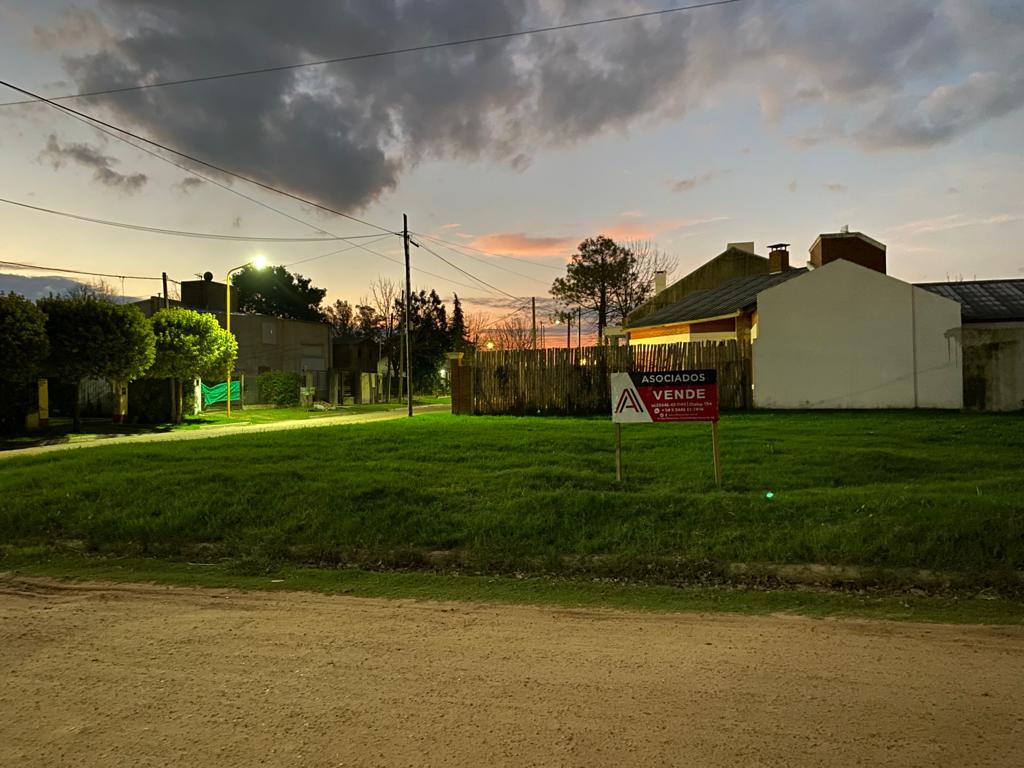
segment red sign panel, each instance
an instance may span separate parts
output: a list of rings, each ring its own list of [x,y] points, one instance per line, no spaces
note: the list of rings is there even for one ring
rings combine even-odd
[[[618,373],[611,374],[612,404],[613,422],[628,423],[642,423],[680,421],[717,421],[719,417],[717,382],[717,373],[714,369],[683,371]]]

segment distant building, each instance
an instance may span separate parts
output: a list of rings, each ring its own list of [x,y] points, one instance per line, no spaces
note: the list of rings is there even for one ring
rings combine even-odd
[[[245,380],[244,402],[257,402],[256,380],[259,374],[274,370],[311,374],[318,399],[328,400],[330,396],[330,371],[332,364],[331,327],[326,323],[278,318],[274,316],[237,312],[236,293],[232,292],[231,330],[238,343],[238,355],[233,376]],[[181,307],[215,315],[223,328],[225,322],[226,284],[209,280],[184,281],[181,285],[181,301],[169,301],[170,306]],[[165,305],[160,296],[135,303],[149,317]]]
[[[997,411],[1024,410],[1024,279],[1006,279],[931,283],[920,284],[920,288],[960,303],[962,324],[960,338],[963,354],[964,388],[964,405],[969,408]]]
[[[752,243],[731,244],[724,252],[662,292],[630,315],[627,327],[630,345],[732,340],[752,344],[753,402],[759,408],[961,408],[963,404],[959,303],[887,275],[886,246],[861,232],[841,232],[820,235],[811,247],[807,267],[792,268],[787,243],[772,245],[768,257],[755,255]]]

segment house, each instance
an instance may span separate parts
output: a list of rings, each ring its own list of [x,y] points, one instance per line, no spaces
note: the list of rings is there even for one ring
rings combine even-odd
[[[918,284],[922,289],[958,302],[961,307],[960,343],[963,349],[964,407],[995,411],[1024,410],[1024,279],[997,280],[965,281]]]
[[[808,267],[791,268],[787,243],[772,245],[768,258],[756,255],[748,244],[735,245],[664,292],[679,297],[672,303],[641,307],[629,317],[629,344],[657,344],[705,340],[751,342],[754,406],[768,408],[885,408],[902,407],[961,408],[963,403],[960,346],[960,307],[958,302],[886,275],[886,246],[861,232],[843,232],[820,235],[811,246]],[[707,287],[710,264],[720,272],[723,260],[741,274]]]
[[[326,400],[330,398],[330,371],[332,364],[331,327],[326,323],[297,320],[237,311],[236,295],[232,294],[231,330],[238,343],[238,355],[232,377],[244,381],[243,401],[249,403],[258,402],[257,379],[259,374],[274,370],[309,374],[316,389],[316,398]],[[223,327],[225,323],[226,285],[214,281],[208,272],[207,279],[181,282],[181,301],[170,301],[169,305],[214,314]],[[149,317],[164,306],[164,299],[159,296],[135,303]]]

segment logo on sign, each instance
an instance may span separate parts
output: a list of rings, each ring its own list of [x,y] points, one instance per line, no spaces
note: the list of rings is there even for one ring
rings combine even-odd
[[[635,392],[631,389],[624,389],[619,397],[617,405],[615,409],[615,413],[622,413],[628,410],[637,413],[643,413],[644,409]]]

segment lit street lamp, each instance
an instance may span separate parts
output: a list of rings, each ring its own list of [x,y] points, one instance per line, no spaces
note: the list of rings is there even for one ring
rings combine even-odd
[[[257,255],[250,261],[240,266],[228,270],[226,276],[226,302],[225,311],[226,323],[225,327],[227,332],[231,334],[231,308],[230,304],[231,284],[231,275],[246,268],[251,266],[256,270],[262,270],[267,264],[267,260],[265,256],[261,255]],[[229,366],[227,374],[226,387],[226,414],[230,419],[231,413],[231,366]]]

